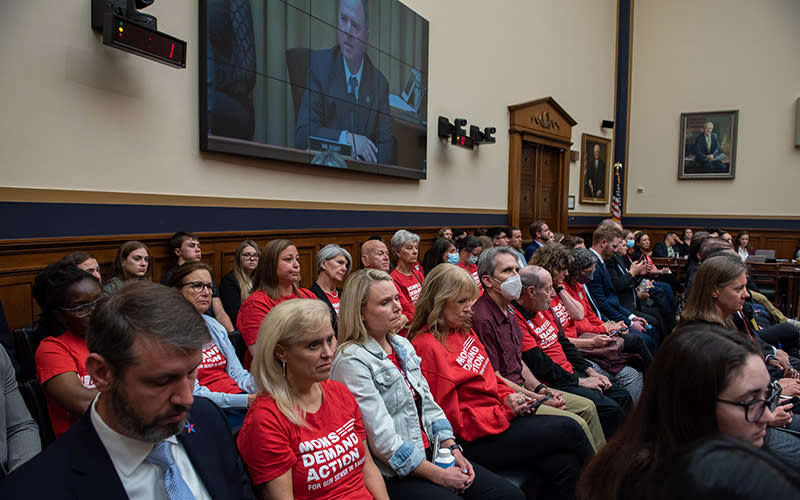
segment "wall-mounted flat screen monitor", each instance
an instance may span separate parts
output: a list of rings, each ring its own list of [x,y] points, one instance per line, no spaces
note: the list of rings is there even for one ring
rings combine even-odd
[[[391,176],[426,179],[426,148],[429,22],[397,0],[202,0],[200,10],[200,150],[252,156]]]

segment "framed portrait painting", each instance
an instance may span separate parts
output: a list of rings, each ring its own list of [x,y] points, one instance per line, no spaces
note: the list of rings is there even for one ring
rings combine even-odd
[[[678,175],[678,179],[735,179],[736,148],[737,142],[738,110],[731,111],[681,113]]]
[[[606,204],[609,199],[609,184],[610,144],[611,140],[587,134],[582,134],[581,167],[580,183],[581,187],[579,201],[584,203]]]

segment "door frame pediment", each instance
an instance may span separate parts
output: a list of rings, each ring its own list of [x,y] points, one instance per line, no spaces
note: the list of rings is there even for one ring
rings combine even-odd
[[[553,231],[562,232],[567,229],[567,201],[569,186],[569,154],[572,143],[571,139],[572,129],[577,123],[551,96],[519,104],[508,106],[509,116],[508,216],[510,225],[520,226],[520,206],[522,146],[524,142],[551,146],[560,150],[559,159],[557,163],[559,188],[556,193],[558,210],[557,220],[549,221]],[[528,228],[521,228],[525,236]]]

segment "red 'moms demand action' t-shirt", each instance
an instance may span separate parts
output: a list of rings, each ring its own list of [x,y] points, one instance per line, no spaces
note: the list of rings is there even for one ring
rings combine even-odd
[[[233,394],[238,394],[243,391],[227,372],[227,366],[228,362],[216,343],[212,342],[203,349],[203,360],[198,368],[197,379],[199,384],[214,392]]]
[[[295,499],[314,499],[329,500],[343,498],[358,500],[369,500],[373,499],[364,482],[363,467],[366,459],[364,441],[366,437],[358,404],[345,385],[331,380],[322,381],[323,403],[316,413],[306,415],[306,427],[299,426],[291,422],[278,408],[273,398],[266,393],[258,396],[248,411],[237,440],[239,451],[248,469],[253,484],[258,485],[268,482],[291,470],[292,476],[293,495]]]

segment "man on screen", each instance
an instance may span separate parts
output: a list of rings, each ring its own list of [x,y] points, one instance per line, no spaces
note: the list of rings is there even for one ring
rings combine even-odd
[[[305,93],[298,113],[295,137],[295,147],[308,149],[310,136],[346,144],[352,148],[352,157],[367,162],[393,163],[393,147],[392,128],[389,107],[389,91],[387,79],[373,64],[365,52],[367,41],[369,37],[367,0],[339,0],[337,12],[338,26],[338,46],[329,49],[311,51],[308,80],[309,89]]]

